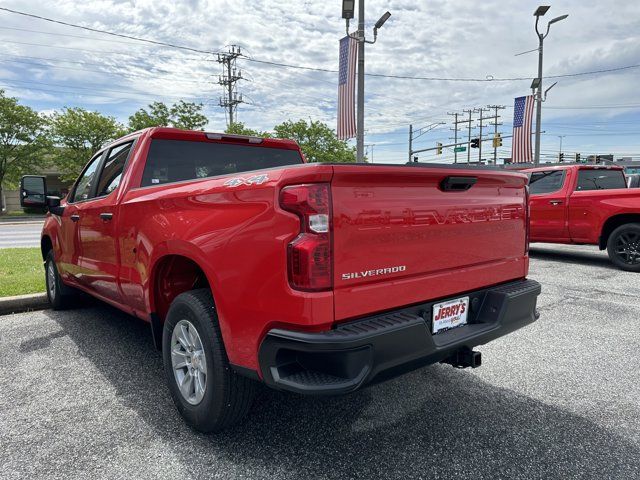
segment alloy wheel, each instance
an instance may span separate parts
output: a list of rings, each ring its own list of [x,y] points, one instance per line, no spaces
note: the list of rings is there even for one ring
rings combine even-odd
[[[632,265],[640,264],[640,234],[633,232],[628,232],[624,233],[621,233],[616,240],[615,247],[615,253],[625,264]]]
[[[56,290],[56,276],[55,267],[52,261],[47,262],[47,286],[49,293],[49,295],[52,300],[55,298]]]
[[[174,376],[182,396],[190,405],[198,405],[202,400],[206,390],[207,362],[201,339],[198,332],[192,323],[185,319],[178,321],[172,332],[171,345],[171,359]]]

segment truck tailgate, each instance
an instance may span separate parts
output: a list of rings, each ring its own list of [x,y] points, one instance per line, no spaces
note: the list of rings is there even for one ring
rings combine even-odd
[[[442,298],[526,276],[528,265],[526,250],[526,177],[520,174],[495,170],[397,166],[336,165],[332,181],[332,196],[334,231],[334,296],[336,321],[432,299]],[[468,190],[444,190],[441,181],[451,177],[476,180]]]

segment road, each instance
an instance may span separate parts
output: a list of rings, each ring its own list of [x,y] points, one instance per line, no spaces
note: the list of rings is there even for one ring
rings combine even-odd
[[[194,479],[199,478],[290,479],[311,478],[344,479],[484,478],[489,479],[623,479],[640,478],[640,386],[637,363],[640,340],[640,276],[612,269],[604,254],[591,247],[533,246],[530,277],[543,282],[539,322],[482,347],[483,367],[470,371],[437,364],[342,398],[308,398],[263,389],[248,420],[235,430],[216,435],[201,435],[186,426],[174,409],[164,381],[160,354],[154,352],[147,326],[112,309],[95,303],[67,312],[46,311],[0,317],[0,478],[81,478]]]
[[[30,221],[28,222],[12,222],[8,223],[0,222],[0,248],[25,247],[38,247],[40,244],[40,237],[44,221]]]

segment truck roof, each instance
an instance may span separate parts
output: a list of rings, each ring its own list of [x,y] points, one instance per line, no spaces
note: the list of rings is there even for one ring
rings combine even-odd
[[[276,148],[280,148],[292,150],[299,150],[299,146],[294,140],[275,138],[266,138],[255,136],[229,134],[222,132],[210,132],[191,130],[187,130],[170,127],[150,127],[145,129],[139,130],[126,135],[110,143],[120,142],[125,139],[148,135],[152,138],[157,138],[181,140],[196,141],[215,141],[223,143],[254,144],[265,147]]]

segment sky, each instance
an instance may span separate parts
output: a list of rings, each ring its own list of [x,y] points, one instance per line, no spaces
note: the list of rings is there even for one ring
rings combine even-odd
[[[530,94],[531,79],[537,74],[537,52],[515,55],[537,47],[533,13],[539,3],[527,1],[397,0],[368,0],[366,6],[366,34],[371,40],[373,24],[388,9],[392,14],[373,45],[366,45],[366,73],[476,80],[470,81],[398,79],[366,76],[365,137],[368,158],[375,163],[402,163],[408,161],[408,131],[436,124],[434,129],[414,140],[414,149],[452,143],[453,112],[501,104],[499,133],[511,135],[514,97]],[[239,45],[244,55],[236,62],[244,78],[237,86],[246,102],[238,107],[238,120],[255,129],[269,130],[282,121],[304,119],[320,120],[336,128],[338,43],[346,31],[341,14],[341,1],[241,0],[148,0],[136,1],[0,0],[0,6],[57,20],[211,52],[225,51],[230,45]],[[209,131],[225,130],[225,112],[218,104],[223,89],[217,83],[221,68],[214,53],[202,53],[120,38],[0,11],[0,88],[36,110],[47,113],[66,107],[81,107],[110,115],[125,124],[132,113],[154,101],[175,102],[181,99],[203,103]],[[636,65],[616,72],[544,79],[545,88],[557,81],[543,105],[541,161],[555,161],[561,144],[565,156],[611,153],[640,160],[640,2],[613,0],[606,2],[556,1],[542,19],[542,28],[554,17],[569,13],[569,18],[553,25],[545,42],[543,76],[564,75]],[[453,162],[453,149],[445,148],[442,156],[431,152],[420,153],[420,161]],[[328,72],[282,67],[259,62],[265,61],[332,70]],[[507,137],[497,157],[510,157],[511,142]],[[478,121],[474,119],[472,136],[478,135]],[[483,154],[494,153],[486,141]],[[478,151],[472,150],[471,160],[477,160]],[[457,159],[467,161],[466,152]]]

